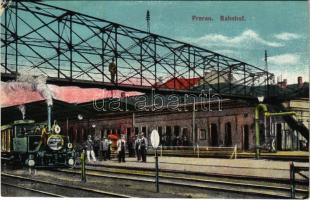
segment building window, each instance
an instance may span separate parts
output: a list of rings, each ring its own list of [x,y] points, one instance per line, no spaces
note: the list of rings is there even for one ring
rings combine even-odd
[[[248,150],[249,148],[249,126],[247,125],[245,125],[243,129],[243,150]]]
[[[180,130],[180,126],[174,126],[174,134],[175,136],[179,136]]]
[[[212,146],[218,146],[218,137],[217,124],[213,123],[211,123],[210,132],[210,137],[209,144]]]
[[[138,135],[139,133],[139,128],[137,127],[134,128],[135,132],[135,135]]]
[[[226,148],[227,147],[232,146],[232,140],[231,127],[231,123],[229,122],[225,124],[225,136],[224,140]]]
[[[206,129],[200,129],[200,135],[199,139],[202,140],[206,140],[207,139],[206,136]]]
[[[172,131],[170,126],[166,126],[166,144],[167,146],[171,146],[172,144],[172,137],[171,133]]]
[[[159,134],[160,142],[161,145],[162,143],[162,128],[160,125],[157,129]]]
[[[126,133],[128,137],[131,137],[132,136],[131,129],[129,126],[126,130]]]
[[[142,127],[142,132],[143,132],[145,137],[147,137],[147,132],[145,131],[147,131],[146,127]]]

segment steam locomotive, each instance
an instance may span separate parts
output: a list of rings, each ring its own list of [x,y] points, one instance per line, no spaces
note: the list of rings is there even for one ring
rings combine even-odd
[[[55,123],[49,132],[45,123],[36,123],[32,120],[16,120],[12,124],[1,126],[1,150],[2,154],[1,157],[2,161],[7,161],[13,163],[17,163],[31,167],[62,167],[60,166],[70,167],[74,166],[75,162],[75,152],[69,140],[69,138],[61,134],[60,127]]]

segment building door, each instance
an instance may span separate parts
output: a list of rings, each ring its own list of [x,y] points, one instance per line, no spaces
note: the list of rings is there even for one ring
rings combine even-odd
[[[162,127],[160,126],[157,128],[160,140],[160,145],[162,145],[162,138],[163,140],[162,135]]]
[[[218,146],[218,138],[217,125],[213,123],[211,123],[210,139],[210,145],[213,146]]]
[[[276,127],[277,142],[277,150],[282,150],[282,126],[281,124],[277,124]]]
[[[232,146],[232,142],[231,127],[231,123],[229,122],[225,124],[225,137],[224,139],[226,148],[227,147]]]
[[[137,127],[134,128],[135,132],[135,135],[138,135],[139,133],[139,128]]]
[[[127,136],[129,138],[133,137],[132,136],[131,129],[129,126],[126,130]]]
[[[246,124],[243,128],[243,150],[248,150],[249,148],[249,126],[247,125]]]
[[[166,144],[167,146],[171,146],[172,142],[171,139],[172,141],[172,132],[171,134],[172,131],[170,126],[167,126],[166,129],[166,138],[167,136],[166,140]]]

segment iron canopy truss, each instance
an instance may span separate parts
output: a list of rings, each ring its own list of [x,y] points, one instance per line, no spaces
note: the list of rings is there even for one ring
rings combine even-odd
[[[76,85],[86,87],[101,87],[126,90],[131,90],[147,92],[153,88],[161,92],[179,92],[198,93],[203,89],[225,96],[252,97],[258,96],[257,90],[261,89],[264,94],[268,96],[268,86],[274,75],[254,66],[238,60],[186,43],[105,20],[38,2],[15,1],[5,9],[1,23],[1,51],[1,71],[3,80],[15,78],[18,73],[27,72],[36,75],[43,74],[48,76],[48,82],[60,85]],[[117,68],[116,81],[112,84],[109,69],[109,65],[114,58]],[[163,86],[163,83],[173,80],[173,84],[168,87]],[[190,84],[193,79],[199,80],[197,84]]]

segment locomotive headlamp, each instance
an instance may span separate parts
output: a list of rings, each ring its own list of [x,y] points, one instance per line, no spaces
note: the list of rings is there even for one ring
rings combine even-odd
[[[35,161],[31,159],[28,161],[28,166],[31,167],[33,167],[35,165]]]
[[[71,166],[75,165],[74,164],[74,159],[70,158],[68,161],[68,164]]]
[[[61,132],[61,129],[59,125],[55,125],[54,127],[54,131],[57,135],[58,134]]]
[[[80,120],[84,119],[82,118],[84,117],[80,114],[78,114],[77,118]]]
[[[70,150],[72,147],[72,143],[68,143],[67,146]]]
[[[63,147],[64,143],[64,141],[61,135],[53,135],[49,136],[49,137],[47,141],[47,144],[51,150],[57,151],[61,149]]]

